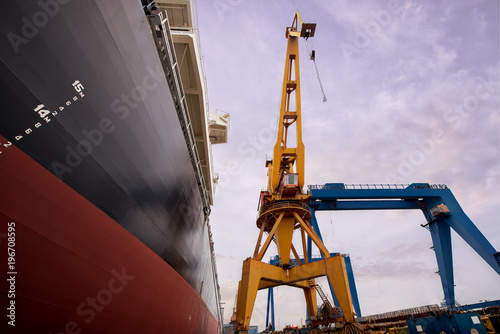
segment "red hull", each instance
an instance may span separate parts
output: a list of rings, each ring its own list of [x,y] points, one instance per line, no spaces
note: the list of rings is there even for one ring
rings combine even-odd
[[[8,325],[9,318],[2,316],[1,328],[7,328],[8,332],[25,333],[186,333],[217,333],[218,323],[194,289],[174,270],[158,256],[121,226],[17,148],[10,145],[1,155],[0,172],[0,251],[2,255],[2,280],[0,288],[2,299],[1,309],[7,314],[10,300],[15,300],[15,328]],[[7,261],[7,227],[9,222],[15,222],[15,275],[8,275]],[[8,298],[10,287],[6,279],[11,276],[15,276],[15,298]],[[4,138],[0,136],[0,143],[7,143]]]

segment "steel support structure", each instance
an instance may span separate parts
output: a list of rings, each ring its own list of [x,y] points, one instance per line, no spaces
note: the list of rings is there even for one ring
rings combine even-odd
[[[266,315],[266,328],[270,328],[268,326],[272,327],[269,329],[272,331],[276,330],[275,329],[275,322],[274,301],[274,293],[273,288],[269,288],[268,291],[267,310]],[[271,314],[271,319],[270,316],[270,312]]]
[[[496,272],[500,275],[500,259],[499,254],[463,211],[450,189],[444,185],[431,185],[427,183],[415,183],[408,185],[348,185],[341,183],[331,183],[319,186],[309,186],[309,192],[311,196],[309,204],[312,210],[332,210],[336,211],[345,210],[363,210],[418,209],[422,211],[427,221],[425,226],[429,229],[434,247],[446,304],[449,308],[455,306],[454,281],[451,236],[451,228],[469,244],[478,255]],[[444,205],[448,210],[444,212],[430,211],[440,205]],[[314,225],[315,219],[313,214],[311,220]]]
[[[314,262],[304,264],[286,269],[249,258],[243,262],[243,272],[239,287],[236,320],[236,330],[241,331],[248,330],[250,320],[254,305],[256,295],[258,290],[271,288],[277,286],[286,285],[303,289],[310,316],[313,320],[317,314],[316,295],[314,280],[311,285],[310,281],[317,277],[326,276],[334,289],[342,309],[343,316],[336,321],[355,322],[354,313],[352,309],[352,303],[349,291],[345,288],[347,285],[347,277],[341,275],[345,272],[345,265],[344,258],[340,255],[332,257],[328,256],[327,258]]]
[[[353,307],[356,314],[358,318],[362,316],[361,314],[358,296],[353,272],[351,262],[349,255],[343,254],[346,270]],[[268,291],[267,311],[266,320],[266,325],[270,324],[269,323],[269,314],[271,311],[271,317],[273,329],[275,324],[274,311],[274,301],[273,290],[271,287]],[[310,257],[310,251],[308,251],[308,262],[315,262],[324,259],[324,256],[318,257]],[[269,264],[274,265],[279,265],[280,261],[279,256],[274,256],[269,262]],[[336,307],[339,307],[338,301],[336,297],[333,289],[328,280],[331,293]],[[297,262],[305,263],[305,258],[300,258]],[[331,257],[339,255],[339,253],[330,253]],[[306,313],[306,318],[309,319],[309,312]],[[319,233],[319,226],[317,232],[320,239],[321,237]]]
[[[258,290],[271,288],[282,285],[286,285],[303,289],[309,315],[312,321],[312,326],[316,327],[315,320],[317,312],[315,278],[326,276],[334,291],[343,314],[336,321],[351,323],[355,321],[344,256],[337,253],[331,255],[310,225],[310,209],[305,205],[294,203],[281,202],[274,206],[268,207],[262,212],[257,221],[261,228],[261,232],[258,238],[253,258],[246,259],[243,263],[243,270],[237,296],[236,329],[240,333],[248,330],[256,296]],[[274,239],[278,249],[278,264],[274,265],[262,262],[262,259]],[[308,256],[306,244],[306,235],[310,238],[322,254],[323,258],[315,261],[308,261]],[[293,229],[298,229],[301,235],[304,258],[300,258],[292,242]],[[268,236],[261,246],[262,236],[263,231],[269,231]],[[277,235],[282,228],[286,228],[290,231],[283,230],[281,235]],[[293,252],[294,258],[289,257]]]

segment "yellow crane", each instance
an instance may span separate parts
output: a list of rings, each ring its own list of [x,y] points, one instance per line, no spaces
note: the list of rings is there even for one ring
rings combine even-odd
[[[249,328],[250,320],[258,290],[284,285],[300,288],[303,290],[312,326],[316,327],[316,318],[317,310],[315,277],[327,276],[339,302],[342,313],[336,321],[351,324],[355,322],[344,259],[342,255],[331,257],[327,249],[310,224],[311,213],[307,203],[310,196],[303,192],[305,171],[304,170],[305,149],[302,139],[299,58],[299,38],[313,38],[316,27],[316,23],[304,23],[298,11],[296,11],[292,25],[286,28],[287,45],[277,139],[272,159],[265,162],[268,172],[268,183],[266,191],[260,192],[259,213],[256,224],[260,231],[253,256],[243,262],[242,278],[238,288],[235,325],[237,333],[246,333]],[[279,267],[261,261],[273,240],[276,244],[280,261]],[[306,242],[306,234],[310,238],[322,254],[325,259],[309,263]],[[300,231],[304,262],[302,262],[292,241],[294,230]],[[261,247],[261,243],[264,233],[269,234]],[[293,253],[295,261],[291,263],[290,254]],[[292,137],[295,132],[295,146]],[[290,127],[295,126],[295,131]]]

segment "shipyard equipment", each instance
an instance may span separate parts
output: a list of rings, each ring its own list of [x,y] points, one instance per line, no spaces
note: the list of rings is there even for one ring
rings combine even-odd
[[[310,202],[308,204],[311,210],[311,222],[317,234],[322,237],[315,216],[315,211],[372,210],[422,210],[427,223],[421,225],[430,231],[439,270],[446,305],[449,309],[453,309],[456,303],[455,299],[451,233],[451,228],[469,244],[484,261],[495,271],[500,275],[500,255],[464,212],[449,188],[443,184],[414,183],[409,185],[399,184],[374,184],[356,185],[340,183],[328,183],[324,185],[309,185]]]
[[[268,172],[267,190],[261,192],[258,217],[256,223],[260,231],[253,257],[244,260],[242,278],[238,287],[236,318],[236,330],[240,333],[248,333],[250,320],[258,290],[282,285],[286,285],[303,289],[312,328],[319,326],[316,319],[317,311],[315,277],[326,276],[337,298],[341,310],[334,321],[347,323],[346,329],[355,323],[355,319],[344,258],[341,254],[331,255],[310,224],[311,210],[307,204],[310,199],[310,194],[304,193],[304,145],[302,140],[299,62],[299,38],[309,39],[315,35],[316,23],[304,23],[297,10],[291,26],[286,29],[287,46],[277,138],[272,159],[265,162]],[[279,265],[273,265],[261,262],[269,246],[273,241],[277,244]],[[314,243],[324,258],[314,262],[309,260],[306,236]],[[302,242],[303,260],[299,256],[292,242],[293,232],[299,230]],[[269,234],[261,247],[261,242],[265,233]],[[292,252],[296,263],[291,260]]]

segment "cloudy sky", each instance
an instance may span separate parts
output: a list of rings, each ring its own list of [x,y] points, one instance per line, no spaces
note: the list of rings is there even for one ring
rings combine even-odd
[[[213,147],[215,171],[221,174],[211,218],[222,297],[225,307],[225,322],[229,321],[244,259],[252,255],[258,233],[255,221],[259,192],[267,183],[265,164],[266,154],[271,154],[275,140],[286,46],[285,28],[291,24],[295,10],[299,10],[305,22],[317,22],[316,36],[311,39],[315,48],[317,65],[328,101],[324,103],[313,62],[308,59],[304,42],[300,43],[302,94],[303,136],[306,149],[306,184],[343,183],[403,183],[424,182],[448,185],[466,213],[496,249],[500,251],[500,130],[499,87],[499,2],[495,0],[471,1],[346,1],[254,1],[232,0],[204,1],[198,0],[198,17],[211,110],[220,109],[232,114],[228,144]],[[420,212],[382,211],[378,212],[321,212],[317,217],[328,250],[350,254],[363,315],[442,302],[443,294],[429,232],[419,225],[426,222]],[[452,232],[457,302],[464,304],[500,298],[500,278],[458,235]],[[302,291],[280,286],[275,296],[277,325],[299,324],[306,314]],[[264,327],[267,292],[258,293],[252,324]],[[276,255],[276,248],[272,246],[266,256]]]

